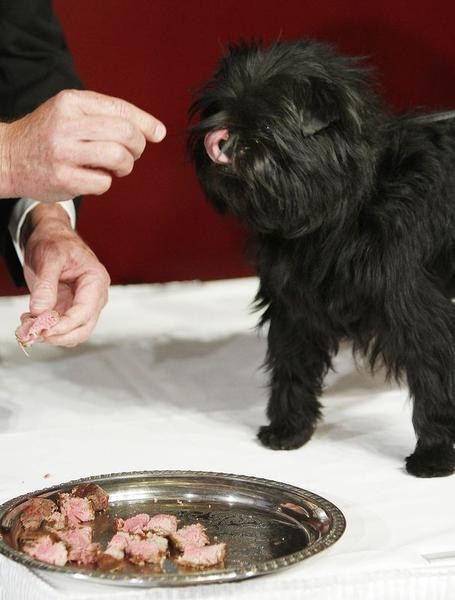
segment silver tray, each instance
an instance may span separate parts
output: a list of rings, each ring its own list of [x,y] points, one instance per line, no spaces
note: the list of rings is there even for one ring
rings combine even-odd
[[[309,491],[274,481],[238,475],[187,471],[146,471],[103,475],[72,481],[15,498],[0,506],[0,553],[26,566],[48,572],[100,583],[148,587],[163,586],[178,586],[239,580],[275,572],[323,551],[339,539],[345,530],[345,518],[339,509],[327,500]],[[133,566],[128,572],[112,573],[74,566],[57,567],[33,559],[18,549],[19,515],[31,497],[39,496],[53,498],[57,493],[70,491],[72,487],[83,482],[94,482],[103,487],[110,496],[108,513],[96,516],[94,540],[105,544],[112,535],[113,519],[145,512],[150,514],[165,513],[176,514],[181,526],[188,523],[200,522],[207,527],[210,539],[227,543],[227,554],[223,566],[199,571],[178,568],[174,563],[166,559],[163,572],[152,572]]]

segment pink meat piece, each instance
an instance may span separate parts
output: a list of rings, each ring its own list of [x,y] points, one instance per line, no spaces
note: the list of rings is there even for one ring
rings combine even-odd
[[[162,514],[158,514],[151,517],[146,527],[146,531],[150,531],[160,536],[169,536],[177,532],[177,518],[172,515]]]
[[[168,544],[166,539],[154,534],[148,533],[147,538],[143,538],[138,535],[131,534],[124,531],[120,531],[114,535],[108,544],[104,554],[114,558],[118,561],[122,561],[125,557],[132,562],[139,565],[147,563],[154,564],[161,564],[167,550]]]
[[[207,568],[222,563],[225,557],[226,549],[226,543],[220,543],[220,544],[200,546],[187,546],[181,556],[177,557],[176,562],[182,566],[194,568]]]
[[[123,531],[115,534],[109,542],[105,551],[105,554],[109,555],[117,560],[122,560],[124,557],[126,547],[127,548],[130,538],[128,533]]]
[[[97,564],[98,560],[102,553],[101,545],[98,543],[92,543],[87,546],[81,550],[80,556],[78,561],[77,561],[79,565],[87,566],[91,566]]]
[[[133,534],[140,534],[145,535],[146,530],[145,529],[150,519],[149,514],[142,513],[124,520],[120,518],[115,520],[114,525],[116,531],[122,531]]]
[[[145,563],[154,564],[162,564],[164,559],[164,553],[156,543],[151,539],[136,539],[132,538],[129,542],[125,550],[125,553],[130,561],[135,564],[143,566]]]
[[[166,538],[156,534],[151,533],[147,533],[147,535],[146,539],[153,542],[158,548],[161,553],[164,554],[167,552],[168,546],[168,541]]]
[[[65,544],[68,550],[68,560],[79,562],[81,559],[83,553],[92,543],[92,529],[89,527],[80,527],[59,532],[59,537]]]
[[[91,501],[92,504],[95,511],[99,511],[107,509],[108,507],[109,496],[100,486],[94,483],[84,483],[79,485],[72,489],[72,495],[78,497],[86,498]]]
[[[32,557],[47,563],[59,566],[63,566],[67,563],[68,557],[68,553],[64,543],[60,541],[55,543],[49,535],[45,535],[24,546],[23,550]]]
[[[49,517],[45,519],[46,524],[52,529],[56,530],[60,530],[65,529],[66,525],[66,517],[57,510],[52,513]]]
[[[189,525],[183,527],[170,536],[174,544],[179,550],[184,551],[188,547],[201,547],[209,544],[209,540],[207,536],[205,528],[199,523],[195,524]]]
[[[48,520],[57,510],[57,506],[52,500],[40,497],[31,499],[28,505],[22,512],[20,516],[20,521],[25,529],[38,529],[43,521]]]
[[[65,493],[60,493],[58,500],[60,508],[60,512],[66,517],[68,526],[71,527],[76,527],[81,523],[93,521],[95,517],[95,513],[91,502],[86,498],[75,497]]]
[[[16,338],[20,345],[24,347],[32,346],[33,342],[39,339],[44,331],[49,329],[58,323],[61,317],[59,313],[53,309],[49,311],[46,311],[37,316],[35,316],[30,313],[25,313],[20,317],[21,321],[21,325],[15,331]]]

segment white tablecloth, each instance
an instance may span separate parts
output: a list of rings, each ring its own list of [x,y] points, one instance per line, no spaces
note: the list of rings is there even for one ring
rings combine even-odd
[[[266,343],[255,331],[256,316],[249,306],[258,285],[254,278],[221,282],[115,287],[91,342],[71,350],[35,346],[29,359],[17,349],[13,333],[20,313],[26,308],[27,297],[0,298],[0,502],[21,494],[80,477],[105,473],[138,470],[185,469],[237,473],[278,480],[309,489],[335,502],[347,517],[347,531],[331,549],[280,573],[239,583],[175,589],[139,589],[110,587],[46,576],[1,558],[3,600],[104,599],[212,599],[386,600],[453,600],[455,596],[455,477],[421,480],[405,474],[402,459],[413,450],[414,441],[407,390],[385,384],[380,373],[374,378],[354,366],[348,347],[343,349],[336,361],[337,372],[329,374],[324,397],[325,417],[310,444],[296,451],[276,452],[263,448],[255,439],[257,427],[265,422],[266,378],[260,368]]]

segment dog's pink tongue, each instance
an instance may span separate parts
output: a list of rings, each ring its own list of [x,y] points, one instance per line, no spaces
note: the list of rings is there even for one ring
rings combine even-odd
[[[229,133],[227,129],[216,130],[205,135],[204,144],[207,152],[212,161],[218,164],[228,164],[231,162],[228,156],[223,153],[219,145],[222,140],[228,140],[229,136]]]

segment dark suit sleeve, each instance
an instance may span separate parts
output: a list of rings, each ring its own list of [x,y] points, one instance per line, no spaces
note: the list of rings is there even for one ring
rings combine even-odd
[[[79,89],[83,87],[81,81],[77,75],[59,22],[53,11],[51,0],[0,0],[0,121],[11,121],[23,116],[63,89]],[[5,259],[9,272],[18,286],[24,284],[21,266],[17,258],[8,230],[8,223],[16,199],[0,199],[0,252]]]

